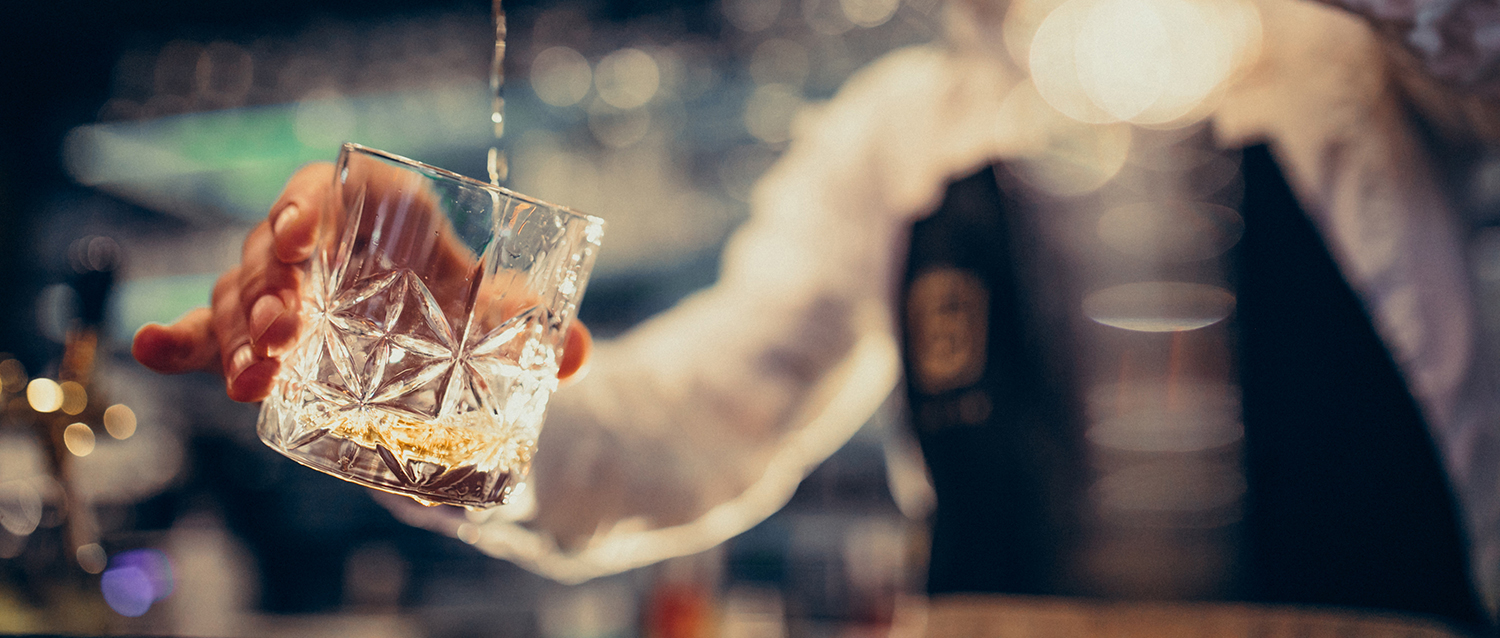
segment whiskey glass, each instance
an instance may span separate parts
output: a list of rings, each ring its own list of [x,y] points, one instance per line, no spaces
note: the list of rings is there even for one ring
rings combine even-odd
[[[258,435],[271,447],[302,464],[352,482],[414,498],[426,504],[450,504],[478,510],[502,503],[531,462],[549,398],[556,389],[563,344],[587,283],[603,231],[603,220],[399,156],[354,144],[345,144],[339,154],[331,200],[319,222],[319,244],[305,271],[299,341],[285,357],[259,418]]]

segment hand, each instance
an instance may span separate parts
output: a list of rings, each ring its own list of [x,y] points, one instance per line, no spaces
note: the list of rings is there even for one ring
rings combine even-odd
[[[334,182],[334,166],[328,162],[307,166],[293,175],[265,221],[253,228],[243,245],[241,263],[221,276],[213,289],[211,307],[195,309],[171,325],[147,324],[136,333],[131,353],[147,368],[166,374],[206,371],[224,376],[228,396],[235,401],[254,402],[267,397],[282,357],[297,341],[301,327],[299,315],[302,286],[306,277],[306,263],[319,247],[320,225],[342,228],[342,210],[329,210]],[[575,375],[587,361],[593,342],[583,323],[574,321],[566,337],[558,377],[565,380]],[[447,234],[437,247],[438,257],[456,268],[473,261],[469,253]],[[368,178],[371,189],[395,182],[375,174]]]

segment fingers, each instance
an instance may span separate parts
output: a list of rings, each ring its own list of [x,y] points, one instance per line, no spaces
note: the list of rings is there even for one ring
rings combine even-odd
[[[574,321],[570,326],[565,340],[563,353],[561,358],[558,376],[560,380],[577,380],[583,378],[592,350],[592,340],[591,333],[581,321]]]
[[[474,287],[481,278],[477,255],[458,237],[434,193],[416,177],[381,164],[351,164],[348,190],[353,201],[333,201],[335,165],[324,163],[307,166],[293,175],[266,219],[246,237],[239,266],[224,274],[215,285],[211,308],[196,310],[170,326],[150,325],[139,330],[132,347],[136,358],[151,369],[168,374],[202,369],[224,375],[227,395],[238,402],[262,401],[269,393],[282,356],[295,345],[301,328],[300,309],[306,262],[323,244],[321,240],[348,234],[355,243],[345,249],[379,251],[381,258],[401,267],[424,269],[438,304],[445,309],[465,307],[478,291]],[[587,328],[576,321],[565,337],[558,375],[560,379],[579,378],[590,356],[593,341]],[[524,295],[507,295],[503,289],[493,291],[494,310],[480,314],[499,323],[519,313]],[[345,221],[343,211],[352,207],[357,212]],[[381,216],[366,214],[373,210],[386,210]],[[343,228],[357,219],[358,228]]]
[[[228,396],[235,401],[252,402],[264,399],[269,393],[275,373],[279,368],[279,361],[256,351],[251,342],[247,313],[242,302],[240,282],[243,269],[236,267],[221,277],[214,290],[212,308],[212,324]]]
[[[137,361],[154,371],[165,374],[178,374],[193,371],[219,372],[220,360],[217,341],[212,330],[212,314],[209,308],[197,308],[170,325],[147,324],[136,333],[132,345],[132,354]]]
[[[299,327],[299,314],[303,269],[299,264],[286,263],[277,258],[275,247],[277,241],[269,223],[263,223],[250,233],[244,245],[238,277],[238,300],[244,313],[246,335],[256,355],[263,357],[277,357],[294,345]]]
[[[326,208],[329,204],[335,169],[332,163],[322,162],[305,166],[290,178],[280,198],[272,207],[268,222],[274,241],[271,247],[275,257],[282,263],[293,264],[303,262],[311,256],[316,245],[321,220],[328,212]]]

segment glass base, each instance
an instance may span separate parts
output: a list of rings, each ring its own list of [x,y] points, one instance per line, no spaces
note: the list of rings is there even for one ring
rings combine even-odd
[[[515,455],[514,445],[467,436],[454,436],[454,429],[404,418],[395,419],[381,411],[357,411],[345,417],[315,419],[320,423],[308,423],[310,414],[297,415],[271,398],[263,406],[259,430],[261,439],[269,446],[301,464],[357,484],[411,497],[427,505],[450,504],[476,511],[503,504],[517,478],[516,464],[497,461]]]
[[[269,446],[303,465],[360,485],[410,497],[425,505],[454,505],[477,511],[503,504],[513,487],[512,472],[500,470],[483,471],[472,465],[448,469],[440,465],[419,461],[399,462],[392,453],[380,446],[371,449],[348,440],[325,435],[294,449],[284,449],[268,441]],[[399,476],[392,466],[402,469]]]

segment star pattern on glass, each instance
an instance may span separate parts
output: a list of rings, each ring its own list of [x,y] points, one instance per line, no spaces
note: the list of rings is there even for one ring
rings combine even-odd
[[[311,374],[308,389],[341,409],[377,406],[422,417],[435,417],[444,395],[442,379],[453,367],[457,351],[455,335],[434,295],[416,274],[408,270],[393,270],[378,276],[369,277],[329,299],[325,307],[312,309],[317,342],[324,350],[321,360],[322,374]]]

